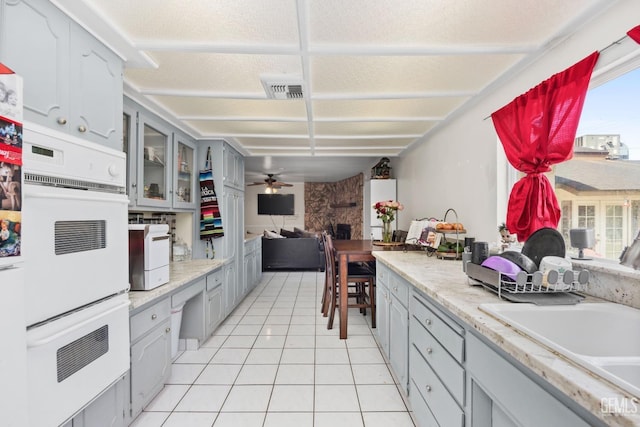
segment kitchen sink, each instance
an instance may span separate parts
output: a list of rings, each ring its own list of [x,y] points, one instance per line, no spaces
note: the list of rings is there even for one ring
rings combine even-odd
[[[636,396],[640,396],[640,310],[614,303],[583,303],[575,305],[545,306],[524,303],[522,304],[483,304],[479,306],[481,310],[599,375],[605,378]]]

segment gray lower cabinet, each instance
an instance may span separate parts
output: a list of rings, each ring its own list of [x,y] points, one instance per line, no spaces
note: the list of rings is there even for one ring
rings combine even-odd
[[[376,275],[376,327],[380,344],[384,353],[391,365],[399,383],[406,392],[408,385],[408,339],[409,329],[408,322],[409,318],[407,310],[409,286],[407,282],[392,273],[385,267],[378,263]]]
[[[206,328],[206,334],[207,336],[211,335],[216,328],[225,318],[225,305],[223,279],[224,277],[222,270],[218,270],[209,274],[206,279],[206,287],[207,291],[205,308]]]
[[[235,263],[231,263],[223,266],[224,284],[225,310],[225,316],[228,316],[233,310],[236,306],[238,302],[237,289],[237,276],[236,267]]]
[[[170,298],[165,298],[150,307],[132,316],[130,320],[131,340],[131,369],[130,373],[131,393],[131,419],[137,417],[163,387],[171,372],[171,339]]]
[[[24,119],[54,129],[117,149],[122,149],[122,133],[123,61],[113,52],[74,22],[47,0],[3,0],[0,9],[0,61],[23,77]]]
[[[233,271],[227,271],[228,277],[225,277],[225,285],[229,285],[225,291],[227,302],[227,315],[231,312],[242,298],[246,295],[247,291],[244,274],[244,192],[224,185],[223,189],[222,204],[222,218],[225,236],[223,252],[223,257],[232,261],[226,267],[233,267]],[[231,293],[232,288],[235,293],[232,297]],[[234,277],[230,277],[233,273]]]
[[[406,393],[408,389],[408,368],[409,364],[408,357],[408,337],[409,333],[408,318],[408,310],[394,295],[391,289],[391,298],[389,308],[389,354],[388,356],[390,363],[396,374],[399,385],[403,387]]]
[[[411,316],[409,329],[410,333],[409,339],[410,345],[409,353],[410,401],[421,427],[434,425],[463,427],[465,420],[464,412],[465,404],[464,332],[464,328],[457,324],[426,298],[415,291],[411,294],[410,309]]]
[[[471,327],[383,264],[377,262],[377,328],[379,344],[390,362],[396,377],[403,386],[405,377],[408,382],[407,393],[418,427],[498,427],[555,426],[572,427],[605,426],[601,421],[543,379],[511,358],[494,344],[490,343]],[[408,329],[403,321],[408,310]]]
[[[385,271],[388,276],[388,270],[382,268],[379,263],[377,266],[376,291],[376,330],[378,338],[378,341],[383,353],[388,357],[389,351],[389,306],[390,296],[385,277]]]
[[[244,248],[244,277],[246,284],[246,291],[247,293],[254,289],[261,279],[261,246],[262,242],[260,238],[256,238],[245,242]]]
[[[543,426],[583,427],[604,425],[600,421],[584,413],[581,417],[569,407],[570,402],[564,402],[539,385],[487,344],[473,334],[469,334],[467,338],[468,369],[471,407],[471,427],[534,426]],[[586,421],[583,417],[590,417]]]

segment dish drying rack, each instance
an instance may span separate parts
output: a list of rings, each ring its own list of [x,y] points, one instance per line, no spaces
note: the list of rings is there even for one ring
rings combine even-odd
[[[471,285],[480,285],[497,294],[499,298],[515,302],[526,302],[541,305],[564,304],[575,304],[581,301],[585,297],[575,293],[585,291],[590,278],[589,270],[568,270],[561,272],[554,270],[550,270],[544,273],[537,271],[531,274],[522,271],[517,274],[515,279],[497,271],[475,264],[468,262],[466,267],[469,280]]]

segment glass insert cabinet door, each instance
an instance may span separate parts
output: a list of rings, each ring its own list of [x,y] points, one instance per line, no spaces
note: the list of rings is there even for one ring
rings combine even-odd
[[[142,137],[141,151],[138,152],[139,159],[139,179],[143,181],[138,183],[138,204],[142,204],[152,206],[166,206],[170,204],[169,191],[169,176],[171,164],[171,153],[169,150],[170,138],[171,132],[160,124],[142,118],[139,123]]]
[[[173,203],[174,207],[190,208],[194,207],[195,189],[195,145],[180,137],[174,133],[174,182]]]

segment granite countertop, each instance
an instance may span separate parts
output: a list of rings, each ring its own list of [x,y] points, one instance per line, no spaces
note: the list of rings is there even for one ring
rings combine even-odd
[[[168,294],[184,285],[205,275],[216,269],[220,268],[228,261],[223,259],[197,259],[188,261],[174,262],[170,262],[170,279],[168,283],[148,291],[129,291],[130,310],[134,310],[155,300]]]
[[[613,414],[603,413],[601,409],[602,398],[630,402],[633,396],[586,369],[520,333],[491,316],[478,309],[478,305],[486,303],[512,303],[499,300],[497,296],[480,286],[472,286],[463,271],[461,261],[441,260],[434,257],[428,257],[422,252],[373,251],[376,258],[415,287],[445,307],[453,314],[515,358],[610,426],[640,426],[640,414]],[[594,302],[600,300],[590,297]],[[634,402],[638,405],[636,396]]]

